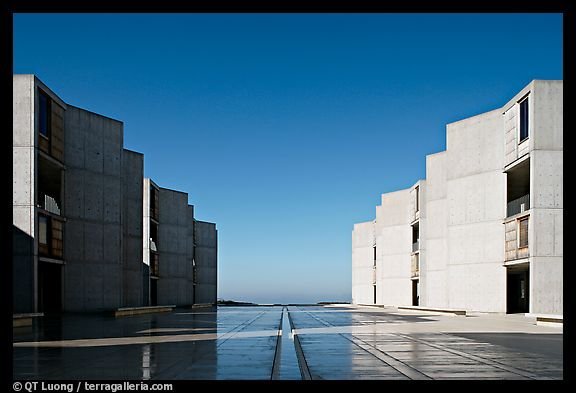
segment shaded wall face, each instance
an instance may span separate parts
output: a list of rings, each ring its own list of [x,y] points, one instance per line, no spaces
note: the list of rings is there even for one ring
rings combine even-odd
[[[122,303],[124,307],[143,306],[148,299],[144,299],[143,260],[143,212],[143,155],[123,149],[122,154],[122,219],[123,237],[122,241],[123,261],[123,296]]]
[[[188,226],[193,217],[189,216],[187,194],[166,189],[160,187],[159,196],[159,229],[158,240],[159,262],[158,299],[158,304],[189,305],[193,303],[192,268],[187,255],[188,243]]]
[[[65,311],[90,311],[117,308],[122,304],[122,227],[122,158],[123,128],[121,123],[80,109],[68,106],[65,116],[65,149],[64,153],[66,169],[65,174],[65,187],[66,229],[64,233],[64,252],[66,263],[64,267],[64,286],[63,306]]]
[[[195,221],[195,242],[196,246],[194,252],[196,268],[196,296],[195,303],[216,303],[217,297],[217,232],[215,224],[199,221]]]

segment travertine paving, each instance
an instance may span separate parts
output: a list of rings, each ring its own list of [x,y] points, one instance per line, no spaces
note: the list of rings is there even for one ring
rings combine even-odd
[[[114,379],[137,380],[248,379],[486,379],[563,379],[562,328],[536,326],[534,320],[518,315],[473,315],[465,318],[412,311],[344,306],[292,306],[224,307],[197,310],[181,309],[168,313],[119,318],[94,315],[68,315],[61,317],[45,317],[33,328],[14,329],[13,375],[15,380],[34,379]]]

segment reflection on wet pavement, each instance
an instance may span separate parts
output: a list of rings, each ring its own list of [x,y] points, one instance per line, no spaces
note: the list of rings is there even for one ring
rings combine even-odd
[[[118,318],[96,315],[67,315],[60,317],[44,317],[32,328],[14,328],[13,379],[118,379],[127,380],[260,379],[562,379],[562,330],[532,326],[526,318],[480,316],[476,318],[440,316],[420,313],[349,307],[278,306],[226,307],[198,310],[182,309],[167,313]],[[549,345],[542,349],[537,344],[542,336]]]

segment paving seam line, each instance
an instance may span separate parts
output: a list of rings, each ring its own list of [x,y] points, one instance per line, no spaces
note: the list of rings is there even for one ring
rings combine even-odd
[[[312,380],[312,378],[302,347],[298,336],[295,332],[295,327],[289,310],[287,308],[288,319],[291,328],[294,333],[293,335],[295,348],[299,367],[300,368],[301,378],[304,380]]]
[[[441,350],[487,365],[507,371],[527,378],[534,379],[539,379],[543,380],[554,379],[547,377],[540,377],[530,372],[522,370],[506,365],[494,360],[484,358],[480,356],[471,354],[461,351],[445,347],[441,345],[428,342],[424,340],[412,337],[402,334],[394,334],[396,335],[412,341],[418,342],[440,350]]]
[[[221,345],[226,341],[231,338],[243,328],[248,326],[261,316],[267,312],[263,311],[250,320],[242,323],[238,325],[224,333],[222,337],[227,337],[221,343],[217,345],[217,349]],[[178,374],[181,374],[187,371],[196,366],[197,363],[209,354],[205,353],[197,357],[190,365],[183,370],[179,371]],[[169,366],[163,370],[161,374],[165,375],[166,373],[175,368],[181,363],[176,361],[173,365]],[[157,376],[156,376],[150,379],[157,379]],[[166,379],[163,375],[162,379]],[[216,340],[218,341],[218,337]],[[228,335],[228,337],[225,336]]]
[[[279,368],[281,353],[281,349],[282,341],[281,337],[283,333],[282,331],[284,312],[284,306],[280,314],[280,319],[277,331],[275,352],[273,360],[272,370],[270,379],[275,380],[279,379]]]
[[[374,348],[362,340],[356,337],[351,334],[352,338],[349,337],[341,333],[337,333],[341,336],[363,350],[367,352],[403,375],[412,380],[427,380],[431,379],[430,377],[409,365],[388,355],[377,349],[371,350],[364,347]],[[335,327],[335,326],[306,311],[310,316],[326,326],[331,327]],[[355,341],[360,341],[364,346]]]

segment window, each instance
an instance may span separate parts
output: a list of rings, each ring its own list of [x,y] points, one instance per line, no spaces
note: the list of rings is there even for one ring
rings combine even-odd
[[[38,218],[39,220],[39,232],[38,239],[40,244],[44,245],[48,245],[48,217],[40,215]]]
[[[377,254],[376,250],[376,246],[374,246],[373,249],[373,262],[374,266],[376,266]]]
[[[419,210],[419,187],[418,185],[415,189],[415,211],[418,212]]]
[[[45,93],[41,92],[39,94],[39,133],[44,136],[48,138],[50,137],[50,99]]]
[[[520,219],[518,223],[518,229],[519,233],[518,240],[518,248],[528,247],[528,217],[525,218],[521,219]]]
[[[520,102],[520,137],[519,142],[523,141],[529,137],[529,117],[528,98],[527,98]]]

